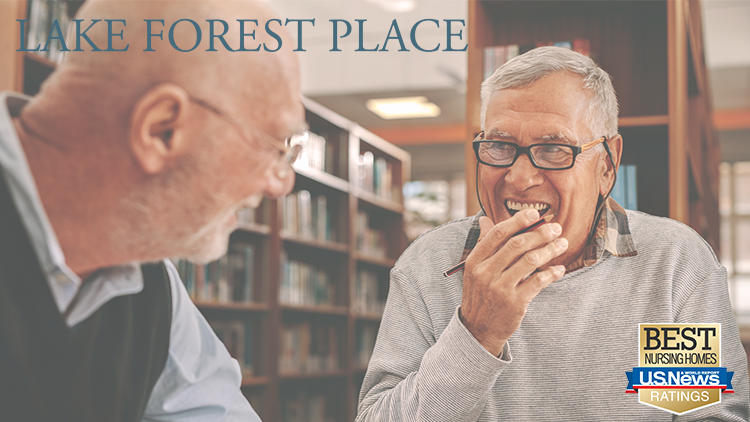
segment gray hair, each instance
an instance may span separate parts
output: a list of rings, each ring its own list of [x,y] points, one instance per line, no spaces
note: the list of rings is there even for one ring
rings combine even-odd
[[[481,128],[485,131],[485,121],[489,100],[493,93],[505,89],[517,88],[527,86],[544,77],[557,72],[569,72],[579,75],[583,78],[584,88],[588,90],[590,99],[588,107],[587,124],[594,136],[616,136],[618,127],[618,105],[616,95],[609,74],[596,65],[593,60],[581,54],[565,48],[549,46],[537,48],[510,60],[495,71],[493,75],[483,82],[481,88]]]

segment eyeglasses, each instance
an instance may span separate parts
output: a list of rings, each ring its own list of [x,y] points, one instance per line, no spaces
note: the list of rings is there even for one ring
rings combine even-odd
[[[484,132],[480,132],[473,142],[473,146],[477,160],[482,164],[494,167],[505,168],[514,165],[519,156],[526,154],[534,167],[546,170],[563,170],[572,168],[578,155],[604,141],[606,147],[607,136],[604,136],[581,146],[574,146],[566,144],[550,143],[533,144],[526,147],[522,147],[514,143],[502,141],[484,140]]]
[[[283,147],[279,145],[278,140],[272,136],[259,129],[251,127],[255,134],[266,143],[279,151],[279,156],[274,166],[274,173],[278,179],[285,179],[293,169],[292,166],[299,157],[303,149],[303,144],[298,142],[293,144],[293,140],[298,140],[305,141],[309,136],[308,130],[301,134],[297,134],[285,139]],[[218,115],[236,126],[241,134],[247,139],[247,136],[242,128],[244,128],[230,116],[218,108],[203,100],[190,95],[189,97],[190,101]]]

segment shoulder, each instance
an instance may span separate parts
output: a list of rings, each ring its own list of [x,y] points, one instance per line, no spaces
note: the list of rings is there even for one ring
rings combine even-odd
[[[467,237],[474,221],[478,217],[472,216],[448,222],[421,235],[406,249],[397,262],[394,269],[405,273],[429,269],[431,273],[437,270],[440,274],[448,268],[458,263],[463,252]]]
[[[664,217],[658,217],[637,211],[627,210],[628,223],[639,255],[642,255],[647,258],[658,257],[705,267],[712,270],[722,266],[709,244],[692,228],[680,222]]]

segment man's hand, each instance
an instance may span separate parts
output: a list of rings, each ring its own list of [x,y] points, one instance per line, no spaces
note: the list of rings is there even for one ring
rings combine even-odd
[[[462,322],[477,340],[491,353],[496,356],[500,354],[506,342],[520,325],[530,302],[543,289],[564,275],[565,267],[561,265],[553,266],[537,271],[568,248],[568,240],[559,237],[562,229],[558,223],[545,224],[533,231],[512,237],[516,233],[540,219],[537,211],[529,209],[517,213],[511,218],[493,226],[492,221],[485,216],[480,219],[481,238],[466,260],[464,272],[463,296],[460,314]]]

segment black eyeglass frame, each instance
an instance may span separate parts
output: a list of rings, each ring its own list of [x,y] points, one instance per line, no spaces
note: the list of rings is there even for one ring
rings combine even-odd
[[[567,144],[555,143],[544,143],[534,144],[524,147],[511,142],[482,139],[485,132],[481,131],[475,138],[472,143],[476,158],[479,163],[489,166],[499,168],[507,168],[513,166],[519,157],[524,153],[528,158],[532,165],[536,168],[544,170],[566,170],[572,168],[575,164],[577,156],[599,144],[603,143],[610,160],[612,160],[612,154],[607,143],[609,139],[606,135],[581,146],[575,146]],[[573,155],[572,160],[570,165],[566,167],[558,167],[552,168],[543,166],[537,163],[531,153],[531,148],[537,146],[558,146],[568,148],[572,151]],[[482,143],[488,143],[509,145],[514,147],[516,151],[515,156],[511,162],[507,164],[493,164],[485,162],[480,158],[479,149]]]

